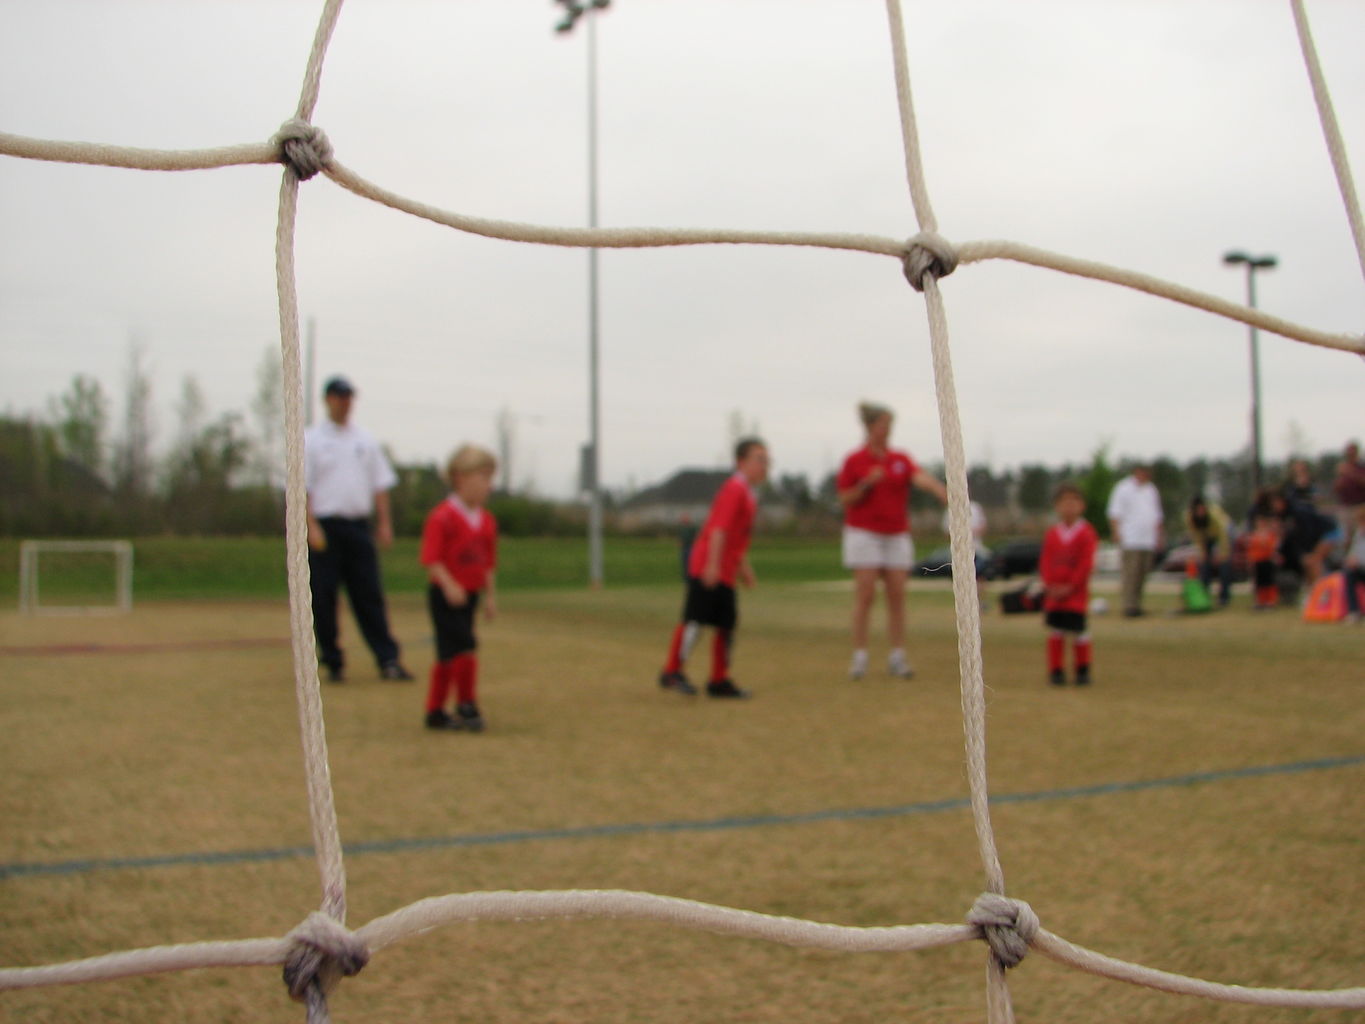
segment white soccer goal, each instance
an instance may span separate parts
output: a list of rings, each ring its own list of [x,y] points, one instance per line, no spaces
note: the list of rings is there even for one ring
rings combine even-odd
[[[127,540],[26,540],[21,542],[19,562],[19,595],[20,611],[25,614],[68,615],[128,613],[132,607],[133,545]],[[43,588],[42,567],[44,554],[52,556],[48,562],[47,589]]]

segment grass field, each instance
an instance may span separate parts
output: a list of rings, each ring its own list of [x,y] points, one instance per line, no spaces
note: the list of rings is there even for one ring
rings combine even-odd
[[[323,694],[354,926],[424,896],[481,889],[628,888],[849,925],[960,921],[983,884],[968,811],[920,807],[966,796],[951,600],[946,589],[917,584],[911,604],[917,679],[844,681],[847,592],[837,584],[785,582],[780,557],[755,553],[763,585],[745,596],[736,676],[758,696],[739,706],[662,694],[653,681],[681,595],[674,583],[585,590],[509,585],[500,620],[484,629],[486,735],[430,734],[419,727],[423,685],[382,683],[360,670]],[[1095,620],[1097,685],[1086,692],[1045,686],[1038,619],[989,615],[984,623],[992,784],[995,826],[1011,894],[1030,902],[1048,929],[1101,952],[1182,973],[1243,985],[1335,988],[1364,985],[1365,939],[1355,919],[1365,895],[1365,762],[1261,774],[1244,771],[1365,755],[1365,631],[1234,609],[1212,617]],[[311,842],[282,600],[245,601],[144,601],[127,617],[26,619],[0,611],[0,966],[23,966],[163,943],[285,934],[319,903],[312,859],[288,853]],[[331,998],[334,1021],[982,1021],[984,946],[896,956],[816,953],[638,923],[538,922],[451,926],[385,950]],[[301,1021],[274,969],[201,971],[61,989],[0,992],[0,1020]],[[1185,999],[1088,978],[1033,956],[1010,976],[1021,1022],[1343,1022],[1350,1012],[1269,1010]],[[392,600],[396,629],[417,672],[429,666],[428,627],[416,593],[399,586]],[[691,821],[697,829],[630,828],[576,836],[573,829]]]

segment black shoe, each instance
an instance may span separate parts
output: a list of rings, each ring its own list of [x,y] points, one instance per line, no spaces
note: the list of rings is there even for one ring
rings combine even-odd
[[[659,677],[659,684],[661,688],[673,690],[684,695],[695,695],[697,691],[696,687],[680,672],[662,672]]]
[[[1143,609],[1137,608],[1127,609],[1122,614],[1128,618],[1136,618],[1145,616],[1147,614]]]
[[[708,696],[714,698],[747,699],[751,697],[751,692],[737,687],[730,678],[725,680],[708,682],[706,690]]]
[[[1053,669],[1049,675],[1049,681],[1052,686],[1064,686],[1066,682],[1064,674],[1061,669]]]
[[[1091,684],[1092,680],[1090,675],[1089,666],[1077,668],[1074,681],[1076,686],[1086,686]]]
[[[456,710],[457,716],[455,728],[462,728],[472,732],[481,732],[485,728],[485,723],[476,704],[469,702],[458,704]]]
[[[425,721],[426,728],[434,730],[457,730],[463,728],[463,724],[458,718],[454,718],[441,708],[426,712]]]
[[[410,673],[398,662],[393,662],[380,667],[380,673],[381,679],[397,681],[413,681],[414,676]]]
[[[328,683],[339,684],[345,682],[344,669],[342,665],[326,665],[327,679]]]

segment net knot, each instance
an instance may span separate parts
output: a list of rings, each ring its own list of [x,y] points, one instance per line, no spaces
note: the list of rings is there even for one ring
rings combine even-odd
[[[291,168],[301,181],[310,179],[329,165],[333,157],[332,147],[324,132],[316,126],[301,119],[295,118],[284,122],[280,129],[271,140],[278,150],[280,162]]]
[[[982,938],[988,943],[997,961],[1006,969],[1017,966],[1027,954],[1028,948],[1039,928],[1039,920],[1027,902],[991,893],[984,893],[978,897],[967,916],[967,922],[978,929]]]
[[[909,240],[902,259],[906,278],[917,291],[924,291],[923,278],[927,274],[937,280],[952,273],[958,264],[958,255],[953,245],[935,232],[921,232]]]
[[[341,977],[356,975],[368,962],[370,952],[361,940],[333,917],[314,911],[286,937],[293,944],[283,967],[283,976],[291,998],[304,1002],[314,985],[324,996],[333,989]]]

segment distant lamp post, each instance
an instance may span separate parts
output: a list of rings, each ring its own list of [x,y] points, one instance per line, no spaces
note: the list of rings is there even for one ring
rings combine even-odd
[[[1257,327],[1250,325],[1249,333],[1252,402],[1251,409],[1252,467],[1252,489],[1254,494],[1260,490],[1262,483],[1262,438],[1260,408],[1260,381]],[[1246,265],[1247,303],[1249,308],[1257,308],[1255,277],[1257,270],[1275,268],[1278,259],[1273,255],[1251,256],[1241,251],[1234,250],[1224,254],[1223,262],[1229,266]]]
[[[602,504],[600,475],[599,315],[598,250],[593,246],[589,251],[589,404],[590,438],[582,453],[580,480],[589,495],[589,584],[594,587],[602,586],[603,578]],[[564,14],[555,30],[562,34],[570,33],[580,19],[586,16],[587,34],[588,198],[588,227],[598,227],[597,141],[597,71],[595,19],[590,14],[610,7],[610,0],[556,0],[564,9]]]

